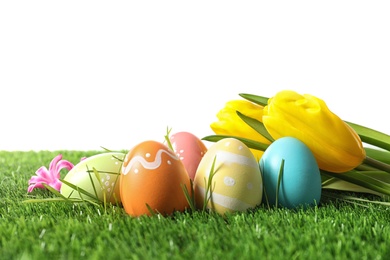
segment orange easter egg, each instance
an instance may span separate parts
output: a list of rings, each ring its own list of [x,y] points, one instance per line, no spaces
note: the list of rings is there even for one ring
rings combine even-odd
[[[155,213],[159,213],[165,215],[171,214],[175,211],[184,211],[189,205],[182,187],[185,185],[188,191],[191,191],[190,179],[183,164],[175,153],[165,145],[159,142],[151,140],[142,142],[132,148],[127,154],[124,159],[121,171],[120,180],[120,195],[123,207],[128,214],[132,216],[151,215]]]

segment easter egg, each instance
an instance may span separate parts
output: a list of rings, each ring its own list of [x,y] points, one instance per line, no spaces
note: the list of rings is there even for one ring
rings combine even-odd
[[[175,211],[184,211],[189,205],[184,192],[184,186],[191,194],[191,188],[190,179],[184,166],[177,155],[165,145],[157,141],[149,140],[140,143],[133,147],[126,155],[122,166],[120,178],[120,194],[122,203],[125,211],[132,216],[151,215],[157,213],[164,215],[172,214]]]
[[[170,136],[170,141],[174,150],[184,165],[191,180],[193,180],[195,176],[197,168],[202,158],[206,152],[207,148],[203,142],[199,138],[193,134],[188,132],[183,131],[175,133]]]
[[[298,139],[291,137],[283,137],[273,142],[265,151],[260,160],[260,167],[263,177],[265,193],[267,198],[270,205],[276,205],[276,199],[278,202],[278,206],[282,206],[288,208],[295,208],[301,206],[305,208],[318,204],[321,196],[321,177],[318,165],[310,149],[302,142]],[[280,182],[278,188],[278,182],[282,161],[284,160],[283,170],[280,177]]]
[[[234,138],[224,138],[211,145],[199,164],[194,181],[194,189],[197,208],[203,208],[203,206],[222,215],[229,212],[245,211],[258,205],[261,204],[263,190],[262,179],[258,163],[253,154],[245,144],[239,140]]]
[[[64,180],[88,192],[91,196],[85,194],[74,189],[73,187],[69,186],[65,183],[62,184],[60,191],[62,195],[69,198],[96,199],[104,203],[104,196],[106,197],[106,201],[115,204],[120,203],[119,183],[119,179],[122,162],[125,155],[124,153],[114,152],[108,152],[106,153],[96,154],[81,161],[72,168],[64,178]]]

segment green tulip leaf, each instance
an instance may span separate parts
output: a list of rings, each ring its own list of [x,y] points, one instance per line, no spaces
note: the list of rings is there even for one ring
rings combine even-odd
[[[381,193],[375,192],[374,190],[363,187],[352,183],[347,181],[342,180],[338,178],[322,175],[321,174],[322,182],[322,189],[331,190],[345,191],[363,193],[367,193],[379,196],[383,196],[383,194]]]
[[[321,170],[321,174],[340,179],[351,183],[368,189],[372,191],[372,193],[378,193],[389,196],[390,194],[390,188],[389,179],[386,181],[378,176],[380,176],[381,171],[360,171],[352,170],[347,172],[341,173],[334,173],[326,171]],[[381,172],[387,175],[390,175],[385,172]]]
[[[348,125],[352,127],[360,137],[363,143],[364,142],[373,145],[386,150],[390,152],[390,135],[388,135],[379,131],[370,128],[357,124],[351,122],[345,121]]]
[[[382,150],[366,147],[365,149],[367,157],[373,158],[384,163],[389,164],[390,164],[390,152],[388,151]]]
[[[238,95],[245,99],[254,103],[262,106],[266,106],[269,98],[267,97],[260,96],[252,94],[241,93]]]
[[[269,134],[264,125],[264,124],[256,119],[249,117],[245,115],[238,111],[236,111],[237,114],[243,121],[257,132],[263,136],[272,143],[274,140],[270,134]]]

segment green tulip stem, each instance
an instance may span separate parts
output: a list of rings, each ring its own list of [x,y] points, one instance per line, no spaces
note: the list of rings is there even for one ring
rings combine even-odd
[[[365,160],[364,158],[364,163],[371,166],[375,167],[376,169],[384,171],[390,173],[390,165],[382,162],[373,158],[366,156]]]

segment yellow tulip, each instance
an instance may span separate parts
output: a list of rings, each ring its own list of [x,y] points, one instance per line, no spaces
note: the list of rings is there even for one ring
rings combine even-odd
[[[337,173],[349,171],[361,164],[366,155],[361,139],[355,131],[335,114],[329,110],[325,102],[317,97],[308,94],[302,95],[290,90],[285,90],[279,92],[273,97],[268,100],[268,104],[264,107],[263,114],[263,123],[269,133],[275,140],[281,137],[288,136],[297,138],[306,144],[314,154],[320,169]]]
[[[217,114],[218,121],[211,123],[210,127],[216,134],[221,135],[228,135],[245,138],[251,139],[265,144],[270,144],[270,142],[264,137],[248,125],[237,115],[236,110],[247,116],[262,121],[263,111],[263,106],[257,105],[253,103],[246,100],[231,100],[226,103],[224,108],[220,110]],[[251,150],[257,160],[261,158],[263,151],[252,149]]]

